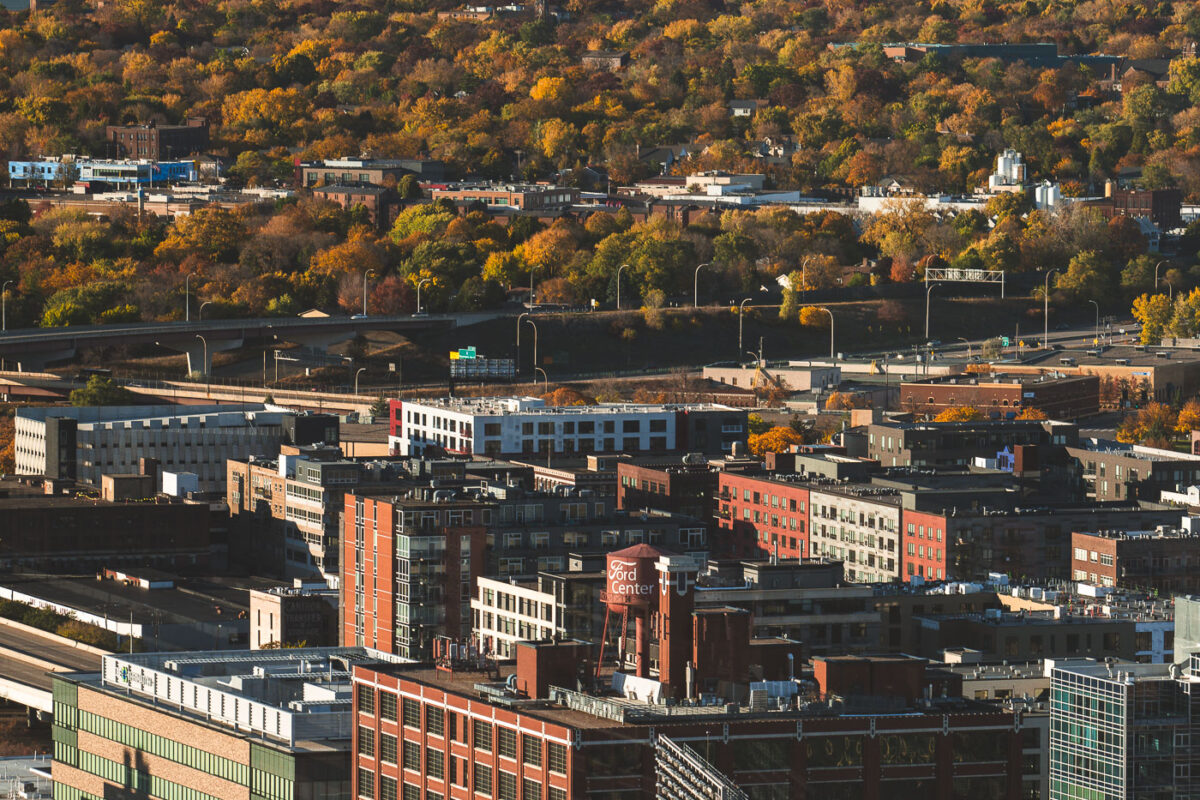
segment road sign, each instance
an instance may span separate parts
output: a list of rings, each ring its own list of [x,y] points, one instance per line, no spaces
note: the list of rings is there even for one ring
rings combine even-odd
[[[1006,347],[1010,346],[1010,339],[1006,336],[1001,337],[1002,346]]]

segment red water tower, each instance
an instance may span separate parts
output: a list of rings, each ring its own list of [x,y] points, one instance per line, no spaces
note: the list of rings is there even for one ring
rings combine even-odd
[[[649,625],[651,613],[657,608],[658,592],[658,576],[655,565],[665,551],[646,544],[639,544],[607,555],[607,573],[606,590],[601,599],[607,608],[605,619],[605,633],[602,642],[601,659],[610,617],[616,613],[621,619],[620,637],[618,641],[618,664],[624,666],[626,659],[625,651],[629,624],[632,617],[635,625],[635,674],[639,677],[649,677]]]

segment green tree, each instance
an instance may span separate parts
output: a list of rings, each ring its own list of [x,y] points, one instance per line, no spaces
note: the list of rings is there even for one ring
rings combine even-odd
[[[1103,302],[1113,288],[1115,280],[1112,267],[1097,252],[1088,250],[1077,254],[1070,260],[1067,271],[1056,280],[1057,290],[1064,292],[1077,301],[1084,302],[1093,299]]]
[[[110,378],[92,375],[84,388],[72,390],[69,397],[72,406],[99,406],[130,405],[138,403],[138,396],[116,383]]]

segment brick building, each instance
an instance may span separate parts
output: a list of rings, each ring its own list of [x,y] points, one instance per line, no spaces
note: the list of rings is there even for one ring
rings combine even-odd
[[[729,472],[722,471],[718,476],[717,503],[717,528],[724,533],[717,546],[720,553],[740,558],[753,558],[772,555],[787,559],[801,559],[811,555],[808,530],[808,513],[809,490],[806,484],[771,475]]]
[[[1100,379],[1094,375],[1081,375],[1065,377],[992,375],[988,376],[956,376],[901,383],[900,402],[904,409],[933,415],[950,408],[971,406],[993,419],[1013,419],[1026,409],[1037,409],[1053,420],[1074,420],[1099,413]]]
[[[1193,593],[1200,589],[1200,532],[1164,525],[1152,530],[1108,530],[1072,533],[1071,579],[1100,586],[1160,592],[1164,595]]]
[[[651,612],[659,623],[652,628],[637,617],[637,640],[616,656],[619,669],[610,673],[601,653],[581,642],[518,643],[515,671],[455,650],[446,651],[431,665],[354,667],[355,750],[354,797],[468,797],[631,800],[654,796],[670,780],[739,789],[751,797],[957,798],[972,797],[1018,800],[1026,783],[1022,762],[1022,716],[955,696],[961,677],[929,669],[923,658],[828,659],[815,664],[815,682],[803,692],[792,676],[795,641],[750,639],[747,613],[725,608],[691,609],[693,592],[684,562],[671,555],[648,556],[657,575],[630,568],[650,582]],[[626,601],[610,568],[609,612]],[[720,691],[721,703],[698,704],[697,697]],[[681,754],[692,767],[678,770]],[[699,796],[721,796],[711,789]]]
[[[209,144],[209,130],[207,121],[202,118],[189,118],[184,125],[159,125],[155,123],[144,125],[106,125],[106,138],[112,145],[114,151],[108,155],[117,158],[145,159],[154,161],[176,159],[203,153]]]
[[[309,188],[321,186],[393,186],[403,175],[412,175],[423,181],[439,181],[445,179],[445,165],[441,161],[425,159],[387,159],[341,158],[300,164],[297,169],[299,185]]]
[[[1020,445],[1070,446],[1078,443],[1078,427],[1068,422],[1013,421],[892,423],[876,423],[866,426],[865,455],[884,466],[939,467],[961,467],[971,464],[976,457],[994,458],[998,452]]]
[[[394,190],[386,187],[371,185],[352,185],[333,184],[318,186],[312,189],[313,197],[332,201],[348,211],[360,205],[365,211],[370,221],[380,230],[387,228],[394,222],[400,211],[402,206],[399,196]]]
[[[1091,445],[1067,448],[1067,454],[1081,466],[1089,497],[1097,502],[1142,500],[1156,503],[1161,500],[1161,493],[1200,483],[1200,456],[1168,450],[1104,441]]]
[[[650,508],[681,514],[704,520],[711,520],[715,511],[713,501],[718,482],[718,472],[710,467],[706,458],[686,456],[670,464],[648,464],[622,460],[616,464],[617,492],[616,500],[618,509],[629,511]]]
[[[579,190],[571,187],[525,184],[467,184],[463,183],[431,189],[432,200],[447,199],[459,205],[482,204],[490,210],[502,210],[509,209],[532,212],[561,210],[579,202]]]

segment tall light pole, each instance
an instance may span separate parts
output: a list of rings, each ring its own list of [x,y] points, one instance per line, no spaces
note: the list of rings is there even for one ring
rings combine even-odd
[[[629,266],[629,264],[622,264],[618,269],[616,275],[616,308],[619,312],[621,308],[621,274],[623,270]]]
[[[835,342],[834,317],[831,311],[825,307],[813,307],[828,314],[830,319],[830,358],[835,359]]]
[[[957,340],[962,341],[967,344],[967,356],[969,362],[972,354],[972,348],[971,344],[969,340],[963,337],[957,337]]]
[[[365,371],[366,367],[361,367],[357,369],[355,374],[354,387],[354,394],[357,396],[359,393],[359,377],[363,371]]]
[[[1098,302],[1094,300],[1089,300],[1089,304],[1090,303],[1094,305],[1096,310],[1095,312],[1096,316],[1095,329],[1095,340],[1098,345],[1099,341],[1099,321],[1100,311]]]
[[[1056,269],[1051,269],[1045,277],[1044,292],[1044,340],[1043,345],[1044,349],[1049,349],[1048,340],[1048,286],[1051,276],[1059,271]]]
[[[548,377],[544,369],[539,367],[535,367],[535,373],[541,373],[543,377],[544,381],[544,393],[549,394],[548,389]]]
[[[196,273],[191,271],[185,278],[185,322],[190,320],[190,277]]]
[[[741,351],[743,347],[743,326],[744,304],[753,298],[748,297],[739,302],[738,323],[738,350]]]
[[[929,341],[930,319],[930,297],[932,290],[939,284],[933,283],[928,285],[926,292],[925,327],[925,338],[927,342]]]
[[[7,287],[15,281],[10,279],[5,281],[0,289],[0,331],[5,332],[7,331],[6,315]]]
[[[1162,264],[1167,263],[1170,259],[1163,259],[1156,263],[1154,273],[1154,289],[1157,290],[1159,282],[1158,274],[1159,268]]]
[[[421,313],[421,288],[424,284],[432,282],[430,278],[421,278],[417,285],[417,313]]]
[[[538,331],[535,323],[531,317],[529,317],[524,321],[532,326],[534,334],[533,341],[533,361],[536,371],[538,362],[537,355]]]
[[[362,313],[365,317],[367,314],[367,290],[369,277],[373,275],[375,271],[368,269],[363,276],[363,296]],[[418,311],[419,309],[419,302],[418,304]]]
[[[700,269],[706,266],[710,266],[711,264],[707,262],[698,265],[695,270],[694,275],[694,308],[698,308],[698,276]]]
[[[807,283],[806,272],[807,264],[812,257],[811,255],[806,255],[802,261],[802,284],[800,288],[801,292],[801,301],[806,296],[807,288]]]
[[[207,342],[204,336],[196,333],[195,338],[201,339],[203,346],[202,367],[206,380],[206,395],[210,392],[210,370],[208,362],[207,349]]]
[[[534,276],[536,268],[536,265],[530,265],[530,308],[536,306],[536,297],[534,287]]]
[[[198,317],[202,322],[203,316],[203,311],[206,306],[212,304],[214,301],[204,301],[201,305],[198,310]]]

